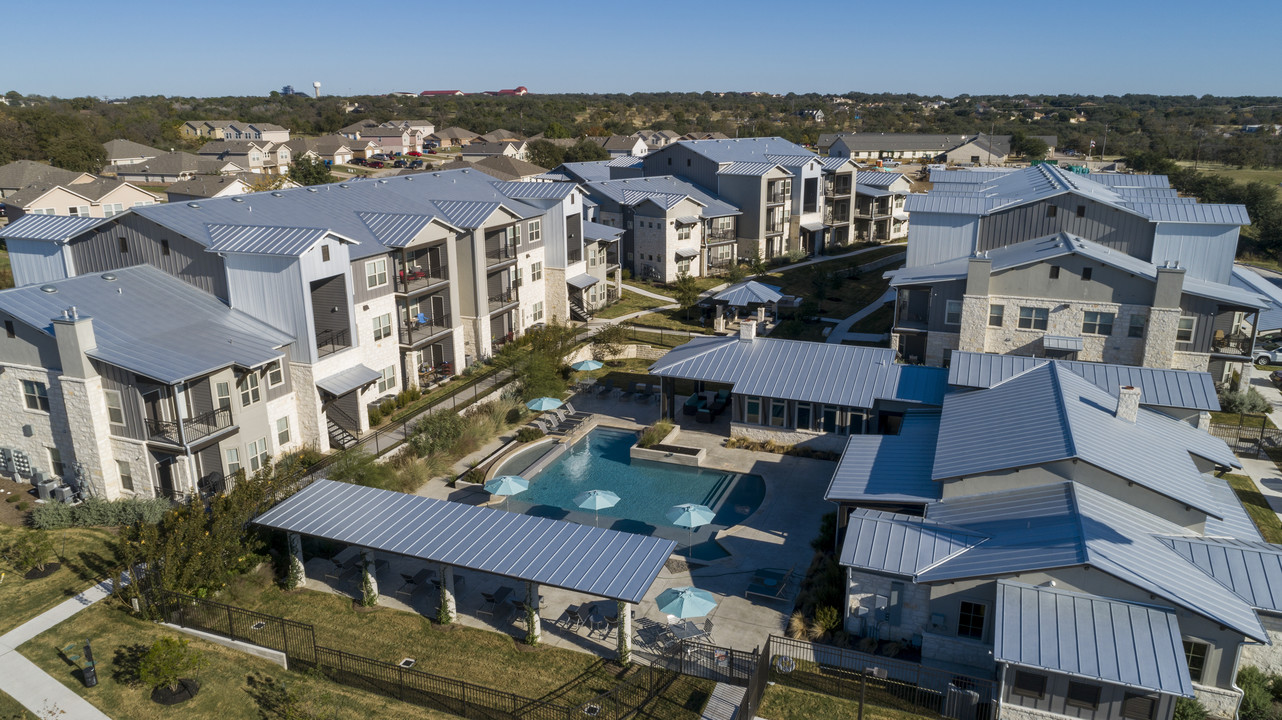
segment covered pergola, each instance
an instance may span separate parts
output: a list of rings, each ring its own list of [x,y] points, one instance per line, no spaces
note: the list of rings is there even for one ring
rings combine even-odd
[[[768,306],[773,313],[777,313],[778,303],[784,296],[778,287],[769,285],[753,280],[749,280],[731,286],[712,297],[711,301],[717,309],[717,331],[724,331],[724,309],[733,308],[733,315],[737,315],[739,308],[755,310],[758,322],[765,320],[765,310]]]
[[[620,660],[631,656],[631,611],[654,582],[676,545],[672,541],[379,489],[320,479],[256,518],[255,524],[288,533],[291,560],[303,573],[301,536],[306,535],[360,548],[364,568],[375,584],[374,551],[389,553],[439,566],[442,607],[451,622],[457,615],[453,575],[455,567],[526,582],[525,606],[532,615],[530,632],[536,639],[540,634],[539,585],[545,585],[614,600],[618,603],[618,647]]]

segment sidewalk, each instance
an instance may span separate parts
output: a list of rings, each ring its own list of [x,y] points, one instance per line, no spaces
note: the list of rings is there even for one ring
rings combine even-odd
[[[1261,459],[1238,457],[1243,465],[1242,473],[1250,477],[1274,511],[1282,515],[1282,475],[1275,464],[1267,457]],[[1275,426],[1282,427],[1282,393],[1269,382],[1266,375],[1262,371],[1254,370],[1251,380],[1251,387],[1256,390],[1269,401],[1272,408],[1268,414]]]
[[[892,302],[895,298],[895,292],[892,288],[868,305],[839,322],[826,339],[827,343],[839,344],[846,339],[862,341],[876,341],[882,339],[882,335],[873,335],[865,333],[849,333],[850,328],[856,323],[875,312],[887,303]]]
[[[107,579],[38,616],[0,637],[0,690],[11,696],[38,717],[46,717],[55,714],[79,720],[111,720],[108,716],[17,652],[17,647],[75,615],[75,614],[110,595],[113,582]]]

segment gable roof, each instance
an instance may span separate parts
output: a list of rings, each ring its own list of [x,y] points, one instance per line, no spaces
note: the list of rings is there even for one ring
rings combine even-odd
[[[839,560],[842,565],[903,576],[911,578],[989,539],[980,533],[934,521],[926,518],[859,508],[850,512]]]
[[[622,205],[632,205],[650,199],[658,198],[668,210],[683,198],[688,198],[702,206],[699,215],[704,218],[726,217],[741,214],[737,208],[691,182],[669,175],[610,180],[586,181],[585,188],[588,194],[607,198]]]
[[[784,297],[776,288],[753,280],[748,280],[732,286],[713,296],[714,301],[724,302],[731,306],[745,307],[755,304],[765,304],[776,303]]]
[[[109,220],[108,218],[100,218],[73,216],[27,214],[0,228],[0,239],[30,240],[62,243],[85,232],[90,229]]]
[[[64,185],[93,176],[86,173],[67,170],[28,160],[19,160],[0,166],[0,188],[11,189],[18,189],[37,183]]]
[[[943,486],[932,479],[932,469],[939,430],[940,414],[939,410],[911,409],[905,413],[898,435],[866,434],[850,436],[825,494],[825,499],[836,502],[922,503],[939,500]]]
[[[248,191],[249,183],[237,176],[215,175],[197,175],[185,180],[179,181],[169,185],[166,190],[170,196],[178,195],[187,197],[212,198],[232,187],[239,186],[242,192]]]
[[[114,139],[103,144],[108,161],[125,158],[154,157],[164,153],[164,151],[132,141],[124,139]]]
[[[138,164],[119,166],[115,168],[117,175],[179,175],[184,173],[201,174],[218,174],[228,165],[244,170],[230,161],[223,161],[180,151],[162,154]]]
[[[658,150],[655,154],[667,152],[669,148],[678,145],[718,163],[746,162],[751,163],[769,162],[773,164],[779,164],[768,159],[766,155],[776,155],[817,159],[817,155],[803,147],[779,137],[755,137],[749,138],[697,140],[683,140]]]
[[[1256,609],[1282,615],[1282,546],[1259,541],[1188,536],[1162,537],[1162,542],[1217,582],[1231,590]]]
[[[207,248],[209,252],[240,254],[287,256],[298,256],[331,234],[321,228],[276,227],[247,225],[209,224],[208,235],[211,241]]]
[[[570,176],[573,180],[584,183],[610,180],[609,161],[586,161],[588,162],[564,163],[556,168],[553,172],[562,172]]]
[[[1230,279],[1230,285],[1267,297],[1271,303],[1269,308],[1260,312],[1255,322],[1257,332],[1282,328],[1282,288],[1272,280],[1263,276],[1251,269],[1240,265],[1234,265]]]

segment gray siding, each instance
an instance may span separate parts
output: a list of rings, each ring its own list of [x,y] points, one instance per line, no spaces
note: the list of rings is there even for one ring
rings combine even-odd
[[[72,243],[71,247],[76,273],[81,275],[143,264],[149,264],[223,300],[228,298],[227,282],[222,260],[217,254],[206,252],[204,246],[131,213]],[[120,238],[125,238],[128,250],[124,254],[120,250]],[[168,254],[166,254],[163,240],[168,242]]]
[[[214,409],[213,394],[210,379],[207,377],[200,380],[188,383],[185,391],[188,395],[189,402],[193,416],[198,416],[210,412]]]
[[[268,386],[267,375],[265,371],[262,378],[262,385],[266,391],[266,400],[270,401],[284,396],[293,391],[292,380],[292,375],[289,371],[289,366],[292,361],[290,351],[293,346],[286,346],[286,357],[282,358],[281,363],[284,382],[280,385],[273,388]]]
[[[311,299],[314,316],[314,329],[318,336],[325,331],[343,332],[350,329],[349,313],[350,309],[343,275],[336,275],[331,277],[311,282]]]
[[[1176,351],[1199,352],[1204,353],[1209,352],[1218,307],[1216,302],[1212,300],[1188,295],[1184,295],[1180,302],[1182,316],[1192,316],[1197,318],[1193,336],[1193,341],[1188,343],[1176,342],[1174,347]]]
[[[1239,227],[1233,226],[1162,223],[1156,226],[1151,262],[1159,265],[1168,260],[1178,261],[1181,267],[1186,268],[1189,276],[1224,284],[1230,283],[1232,268],[1239,238]]]
[[[135,378],[133,373],[114,366],[91,360],[95,369],[100,375],[104,389],[114,390],[120,392],[125,422],[125,426],[112,425],[112,435],[144,441],[147,437],[145,425],[145,414],[141,392],[135,383]]]
[[[351,263],[351,273],[353,285],[353,302],[358,305],[393,293],[395,280],[395,262],[389,253],[384,255],[373,256],[356,260]],[[368,283],[366,273],[366,263],[375,261],[380,259],[385,260],[387,271],[387,283],[372,289],[368,288]]]
[[[294,337],[296,341],[296,360],[307,363],[313,356],[314,350],[305,350],[312,332],[308,322],[306,309],[300,302],[307,297],[307,288],[301,277],[299,265],[291,258],[243,255],[229,255],[227,259],[229,287],[233,306]]]
[[[945,319],[947,300],[961,301],[965,293],[965,281],[960,280],[938,284],[931,287],[928,329],[933,332],[960,332],[960,325],[945,325]]]
[[[1037,670],[1028,670],[1012,667],[1006,671],[1006,680],[1002,700],[1004,704],[1033,709],[1068,717],[1086,720],[1103,720],[1107,718],[1121,718],[1123,702],[1128,694],[1147,695],[1118,685],[1088,680]],[[1066,698],[1070,681],[1100,688],[1099,704],[1095,710],[1067,705]],[[1046,678],[1045,694],[1040,698],[1022,696],[1012,692],[1016,672],[1026,672]],[[1160,719],[1170,717],[1173,695],[1157,696],[1154,718]]]
[[[914,213],[910,222],[910,241],[908,245],[906,267],[923,266],[971,255],[974,250],[975,238],[979,221],[975,216],[933,213]]]
[[[676,175],[709,189],[717,187],[718,178],[717,173],[718,165],[696,153],[685,146],[673,144],[645,156],[643,163],[644,175],[648,177],[667,175]]]
[[[27,325],[6,313],[0,312],[0,363],[7,365],[20,365],[57,370],[61,370],[61,362],[55,339],[43,332]],[[15,333],[15,338],[9,338],[5,323],[12,323]]]
[[[990,285],[990,294],[1090,302],[1133,304],[1151,306],[1154,298],[1154,283],[1123,271],[1075,256],[1065,256],[1044,262],[994,273]],[[1092,267],[1092,280],[1082,281],[1082,269]],[[1060,267],[1059,278],[1050,279],[1050,266]]]
[[[567,267],[567,259],[566,248],[562,242],[546,242],[550,239],[562,238],[566,236],[565,214],[555,207],[543,216],[541,226],[541,238],[539,242],[533,243],[529,242],[528,223],[522,232],[522,243],[517,250],[524,252],[543,246],[545,247],[545,267],[563,268]]]
[[[758,239],[764,237],[765,213],[764,197],[765,193],[763,178],[751,176],[727,176],[720,177],[719,184],[711,185],[718,188],[718,192],[721,197],[741,209],[742,213],[737,220],[737,237]]]
[[[15,285],[19,287],[32,284],[44,283],[66,278],[67,270],[61,247],[50,242],[11,239],[6,241]]]
[[[996,213],[980,221],[978,250],[985,251],[1060,232],[1068,232],[1142,259],[1150,257],[1153,248],[1154,228],[1147,219],[1086,199],[1071,195],[1063,195],[1041,202]],[[1077,217],[1077,206],[1085,206],[1084,217]],[[1052,206],[1056,207],[1056,215],[1048,218],[1048,209]]]

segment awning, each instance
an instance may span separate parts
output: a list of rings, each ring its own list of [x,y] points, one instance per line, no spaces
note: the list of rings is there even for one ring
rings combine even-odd
[[[896,212],[891,215],[896,220],[905,221],[909,220],[909,214],[904,212]]]
[[[699,249],[684,248],[680,248],[675,251],[676,258],[692,258],[697,257],[700,253]]]
[[[1080,337],[1072,337],[1047,335],[1043,337],[1043,347],[1047,350],[1074,351],[1081,351],[1083,348],[1083,339]]]
[[[585,289],[599,282],[600,279],[586,273],[572,277],[567,280],[568,284],[580,290]]]
[[[813,222],[805,222],[801,224],[801,228],[809,232],[813,233],[822,231],[826,226],[821,222],[815,221]]]
[[[333,396],[340,396],[376,381],[382,377],[381,373],[362,364],[358,364],[352,367],[317,381],[316,386]]]
[[[676,225],[697,225],[700,221],[699,217],[691,216],[682,216],[675,219]]]

